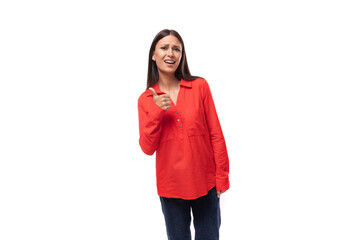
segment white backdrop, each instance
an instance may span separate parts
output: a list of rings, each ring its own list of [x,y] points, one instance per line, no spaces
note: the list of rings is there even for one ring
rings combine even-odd
[[[165,28],[176,29],[184,39],[191,72],[207,79],[211,87],[227,143],[230,160],[231,189],[221,197],[222,213],[221,240],[231,240],[360,239],[360,167],[360,106],[359,70],[360,62],[360,14],[356,1],[258,1],[141,1],[14,1],[0,2],[0,239],[74,240],[111,239],[166,239],[165,226],[159,200],[156,192],[154,156],[150,157],[142,153],[138,144],[137,99],[146,86],[147,60],[150,44],[156,33]]]

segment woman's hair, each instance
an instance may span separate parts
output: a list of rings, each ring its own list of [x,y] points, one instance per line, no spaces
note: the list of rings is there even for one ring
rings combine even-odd
[[[147,84],[147,88],[151,87],[156,83],[158,82],[159,78],[158,69],[155,61],[152,60],[156,45],[158,41],[165,37],[169,35],[175,36],[180,42],[182,47],[182,55],[180,63],[176,71],[175,72],[175,77],[180,80],[183,79],[189,81],[191,81],[199,77],[195,76],[192,76],[189,69],[186,57],[186,55],[184,43],[180,35],[177,31],[173,30],[165,29],[161,31],[155,36],[151,45],[149,53],[148,66]]]

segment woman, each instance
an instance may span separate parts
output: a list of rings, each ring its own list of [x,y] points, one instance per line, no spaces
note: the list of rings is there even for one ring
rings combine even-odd
[[[181,37],[176,31],[166,29],[159,32],[155,37],[150,47],[148,68],[147,89],[139,98],[138,103],[140,137],[139,141],[141,148],[146,154],[151,155],[156,151],[156,165],[157,187],[166,224],[168,239],[191,239],[190,228],[191,217],[190,213],[191,209],[193,213],[196,239],[214,240],[219,238],[220,216],[219,198],[229,187],[229,161],[225,142],[208,83],[203,79],[191,75],[187,62],[184,44]]]

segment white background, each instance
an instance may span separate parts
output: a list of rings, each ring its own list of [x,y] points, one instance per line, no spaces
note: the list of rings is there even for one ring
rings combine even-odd
[[[176,29],[184,39],[191,72],[207,79],[211,87],[227,144],[230,160],[231,189],[221,197],[222,213],[221,240],[233,240],[360,239],[360,93],[359,81],[360,51],[360,10],[355,1],[257,1],[164,1],[0,1],[0,239],[74,240],[111,239],[166,239],[165,226],[159,200],[156,192],[154,156],[150,157],[141,152],[138,141],[137,99],[146,86],[147,62],[149,47],[155,34],[165,28]]]

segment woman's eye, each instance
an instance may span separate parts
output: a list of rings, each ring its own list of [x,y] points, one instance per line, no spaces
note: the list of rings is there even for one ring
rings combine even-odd
[[[175,48],[175,51],[180,52],[180,49],[179,48]]]
[[[166,47],[161,47],[161,49],[166,50]]]

